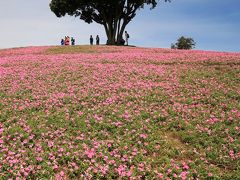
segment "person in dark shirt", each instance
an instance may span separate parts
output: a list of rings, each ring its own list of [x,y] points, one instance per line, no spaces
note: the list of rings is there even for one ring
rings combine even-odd
[[[91,34],[90,39],[90,45],[93,45],[93,38]]]
[[[96,45],[99,45],[100,41],[100,39],[98,35],[96,37]]]
[[[61,45],[63,46],[65,43],[64,39],[61,39]]]
[[[71,39],[71,45],[75,45],[75,40],[72,36]]]

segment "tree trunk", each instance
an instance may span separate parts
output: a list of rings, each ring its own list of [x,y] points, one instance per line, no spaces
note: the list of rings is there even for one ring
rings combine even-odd
[[[120,29],[120,31],[118,35],[118,40],[117,44],[121,45],[122,42],[121,42],[123,38],[123,34],[127,24],[128,24],[127,21],[123,20],[123,23]]]
[[[115,23],[108,23],[105,25],[104,25],[107,36],[108,39],[106,44],[109,45],[124,45],[122,44],[123,34],[127,24],[129,23],[123,19],[123,23],[121,25],[121,19],[118,19],[120,20],[113,22]]]
[[[115,40],[115,36],[111,33],[109,33],[109,36],[107,41],[107,45],[115,45],[116,44]]]
[[[115,45],[115,38],[113,24],[111,22],[107,22],[106,25],[105,29],[107,36],[108,40],[107,38],[107,43],[105,44],[110,45]]]
[[[118,45],[121,40],[122,38],[120,35],[120,31],[121,21],[121,17],[118,22],[117,33],[117,43]]]

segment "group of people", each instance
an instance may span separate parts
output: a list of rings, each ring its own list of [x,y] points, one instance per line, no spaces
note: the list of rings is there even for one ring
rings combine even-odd
[[[124,45],[126,44],[128,47],[128,40],[130,37],[127,31],[125,31],[125,39],[123,39],[121,40],[121,44]],[[96,45],[99,45],[100,43],[100,39],[98,34],[96,37]],[[90,35],[90,45],[93,45],[94,41],[94,39],[92,35]]]
[[[100,43],[100,39],[98,34],[96,37],[96,45],[99,45]],[[92,35],[90,35],[90,45],[93,45],[94,40]]]
[[[62,47],[64,45],[75,45],[75,40],[72,36],[71,39],[69,36],[65,36],[65,38],[63,39],[61,39],[61,43]],[[128,45],[128,43],[129,35],[127,31],[125,31],[125,39],[122,39],[121,44],[124,45],[124,44]],[[96,45],[99,45],[100,43],[100,38],[98,34],[96,37]],[[93,45],[94,43],[94,39],[92,35],[90,35],[90,45]]]
[[[75,45],[75,40],[72,36],[71,39],[69,36],[65,36],[65,38],[63,39],[61,39],[61,45],[71,45]],[[71,44],[70,43],[71,40]]]

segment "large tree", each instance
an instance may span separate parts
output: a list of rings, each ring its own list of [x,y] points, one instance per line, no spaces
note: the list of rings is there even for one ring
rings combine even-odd
[[[61,17],[67,14],[71,16],[79,17],[80,19],[86,21],[84,22],[90,23],[95,22],[104,26],[108,39],[107,44],[113,45],[116,44],[121,44],[123,34],[126,27],[129,23],[136,15],[137,10],[144,8],[145,5],[150,5],[151,9],[155,8],[159,1],[160,0],[52,0],[50,4],[50,9],[54,12],[57,17]],[[171,0],[161,0],[166,2]]]

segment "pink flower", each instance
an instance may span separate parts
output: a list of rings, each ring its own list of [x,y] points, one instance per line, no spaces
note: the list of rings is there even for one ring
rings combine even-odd
[[[49,141],[48,144],[49,149],[50,148],[54,146],[54,142],[53,141]]]
[[[55,179],[58,180],[66,180],[67,179],[65,175],[65,172],[63,171],[59,172],[61,173],[56,174]]]
[[[132,171],[131,170],[127,172],[127,176],[130,177],[132,176]]]
[[[214,175],[212,173],[208,173],[208,176],[211,177]]]
[[[64,177],[65,174],[64,171],[61,171],[60,174],[61,177]]]
[[[189,166],[188,165],[184,165],[183,168],[183,169],[188,170],[189,168]]]
[[[92,159],[95,155],[96,154],[95,149],[91,148],[91,149],[86,151],[85,154],[86,154],[88,158]]]
[[[181,172],[180,176],[182,180],[186,180],[187,178],[187,174],[190,174],[188,172],[184,171],[182,172]]]
[[[81,116],[84,114],[83,112],[79,111],[78,110],[78,115]]]
[[[56,164],[55,164],[53,167],[54,170],[59,168],[58,167]]]
[[[93,119],[97,119],[95,120],[99,121],[103,120],[103,118],[95,114],[93,117],[95,118]]]
[[[159,173],[157,174],[159,179],[163,179],[163,177],[164,177],[162,173]]]
[[[149,136],[146,134],[140,134],[140,137],[144,139],[145,139]]]
[[[188,170],[189,168],[189,167],[184,161],[182,164],[184,170]]]
[[[37,157],[36,160],[40,162],[43,160],[42,157]]]
[[[122,176],[126,176],[126,166],[125,165],[121,165],[116,169],[119,175],[119,176],[124,177]]]

